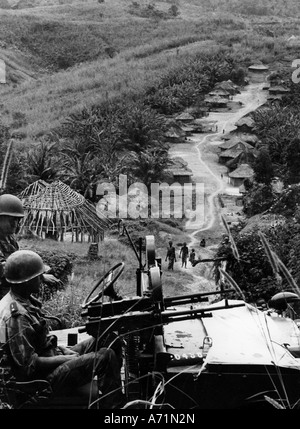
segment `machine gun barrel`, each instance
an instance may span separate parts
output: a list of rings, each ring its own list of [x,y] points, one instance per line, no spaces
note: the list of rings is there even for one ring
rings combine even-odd
[[[148,328],[154,328],[172,322],[212,316],[211,312],[221,309],[238,307],[246,305],[243,303],[239,303],[237,304],[229,305],[229,304],[218,306],[210,306],[185,310],[181,311],[175,310],[160,311],[159,307],[149,312],[138,311],[125,313],[124,314],[107,317],[89,317],[85,327],[81,328],[79,332],[86,332],[95,337],[99,336],[99,332],[103,333],[105,331],[106,333],[113,330],[118,330],[122,332],[133,332]]]
[[[239,304],[225,305],[217,306],[213,306],[201,308],[185,310],[186,311],[166,311],[161,313],[161,318],[164,325],[171,322],[187,320],[197,318],[212,317],[212,311],[221,310],[219,309],[239,307],[246,305],[243,303]]]
[[[165,307],[168,307],[174,305],[187,304],[189,303],[206,301],[209,299],[203,299],[211,295],[225,294],[231,292],[235,292],[235,291],[234,287],[230,289],[216,291],[206,292],[192,294],[175,296],[171,297],[167,297],[164,299]]]
[[[130,311],[151,311],[154,307],[154,303],[152,297],[134,297],[111,302],[99,303],[91,303],[86,310],[82,311],[81,317],[101,317],[103,318],[124,313]],[[177,305],[181,305],[190,304],[208,301],[208,296],[211,295],[225,294],[229,292],[234,292],[236,289],[229,289],[210,292],[204,292],[192,294],[167,297],[163,299],[162,307],[165,309]]]

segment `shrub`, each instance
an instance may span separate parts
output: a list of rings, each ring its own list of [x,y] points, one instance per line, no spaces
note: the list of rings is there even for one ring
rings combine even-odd
[[[268,184],[254,182],[248,190],[244,197],[244,211],[248,217],[250,217],[256,214],[261,213],[265,211],[270,208],[274,202],[275,197],[272,191],[271,185],[266,185]]]
[[[227,257],[227,263],[226,270],[236,282],[244,293],[248,302],[254,302],[261,297],[268,301],[275,293],[279,292],[279,288],[272,270],[259,237],[257,233],[242,233],[235,236],[235,241],[240,257],[239,262],[233,257],[231,245],[221,244],[218,249],[215,256],[216,258],[223,257]],[[217,261],[214,264],[214,276],[216,281],[220,280],[218,269],[221,263]]]

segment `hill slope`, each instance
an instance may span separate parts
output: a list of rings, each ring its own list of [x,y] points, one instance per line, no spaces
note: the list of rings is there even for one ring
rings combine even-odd
[[[276,15],[284,1],[269,1],[265,9],[259,8],[260,2],[251,3],[256,7],[252,11],[246,8],[247,3],[242,0],[236,1],[211,0],[207,2],[192,0],[150,2],[143,0],[133,2],[129,0],[91,1],[22,0],[10,2],[14,9],[0,9],[1,19],[0,34],[1,46],[0,57],[7,62],[7,85],[0,85],[1,121],[18,131],[20,135],[28,139],[48,132],[58,126],[62,120],[75,111],[100,103],[105,100],[130,94],[139,94],[169,68],[184,62],[197,52],[229,47],[237,57],[250,62],[256,59],[268,62],[274,61],[274,52],[284,52],[287,37],[299,33],[298,16],[280,18]],[[290,0],[285,3],[284,13],[295,13],[295,2]],[[21,116],[25,119],[18,123],[13,120],[14,116]],[[248,14],[234,14],[234,10],[243,11],[242,6]],[[277,36],[272,37],[270,31]]]

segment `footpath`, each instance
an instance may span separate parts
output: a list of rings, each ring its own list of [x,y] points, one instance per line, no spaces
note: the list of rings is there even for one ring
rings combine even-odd
[[[220,242],[223,234],[226,233],[221,218],[222,209],[218,200],[218,195],[239,196],[239,188],[230,185],[226,167],[218,162],[218,156],[216,152],[216,147],[222,140],[222,134],[230,132],[236,128],[234,124],[241,118],[265,103],[267,98],[267,92],[263,90],[264,83],[250,83],[240,93],[233,96],[233,101],[242,103],[240,108],[233,111],[210,112],[207,121],[214,123],[217,132],[205,134],[194,134],[184,143],[171,144],[170,153],[171,158],[180,157],[185,161],[193,174],[193,182],[204,184],[204,197],[200,203],[204,205],[195,209],[204,212],[204,217],[199,216],[198,224],[194,219],[186,224],[186,241],[190,250],[194,248],[196,252],[196,257],[207,258],[212,258],[216,249],[216,244]],[[199,285],[206,290],[215,287],[211,271],[212,263],[199,263],[195,268],[188,262],[188,270],[193,276],[194,280],[190,286],[191,292],[199,290]],[[206,239],[206,247],[204,248],[199,245],[202,238]],[[181,263],[177,262],[176,267],[182,270]]]

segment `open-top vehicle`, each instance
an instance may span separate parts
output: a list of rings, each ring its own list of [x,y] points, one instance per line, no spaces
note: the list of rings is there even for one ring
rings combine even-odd
[[[147,236],[145,240],[145,264],[136,250],[140,265],[137,271],[137,298],[122,299],[115,294],[113,285],[123,268],[122,264],[117,264],[92,291],[83,304],[82,316],[86,318],[86,325],[80,330],[94,336],[113,331],[125,339],[124,378],[124,388],[128,401],[127,407],[173,407],[177,409],[198,409],[260,407],[270,406],[270,402],[286,407],[293,407],[299,399],[300,385],[300,333],[296,321],[289,317],[283,317],[283,311],[300,302],[297,294],[285,292],[277,294],[270,302],[273,307],[264,311],[242,300],[229,299],[228,295],[237,290],[227,288],[223,285],[215,291],[169,297],[163,297],[163,276],[160,269],[160,261],[155,254],[154,236]],[[108,302],[102,302],[103,294],[112,297]],[[214,297],[214,304],[207,303],[210,296]]]
[[[65,340],[68,333],[76,331],[81,336],[91,335],[101,340],[112,333],[123,340],[124,353],[122,373],[122,388],[127,403],[122,408],[136,408],[215,409],[260,408],[272,406],[290,408],[297,404],[300,391],[300,352],[299,329],[295,317],[284,317],[283,311],[300,302],[297,294],[285,292],[276,295],[270,302],[272,308],[262,310],[242,300],[229,298],[236,290],[223,284],[214,291],[168,297],[163,294],[163,276],[160,266],[160,259],[156,256],[154,236],[146,236],[144,244],[141,238],[139,252],[132,243],[139,264],[136,274],[137,289],[135,298],[121,298],[115,291],[114,285],[121,276],[124,269],[124,263],[118,263],[97,282],[82,304],[82,316],[86,322],[84,326],[63,331]],[[72,406],[80,407],[75,400],[54,401],[45,394],[47,387],[43,391],[44,398],[40,402],[38,390],[25,401],[25,406],[51,408]],[[6,376],[2,378],[2,393],[15,389],[22,390],[22,385]],[[93,406],[101,407],[101,396],[93,400]],[[142,245],[145,244],[145,259],[143,263]],[[92,407],[90,401],[82,407]],[[209,297],[213,297],[213,303],[209,303]],[[61,332],[57,331],[59,342]]]

